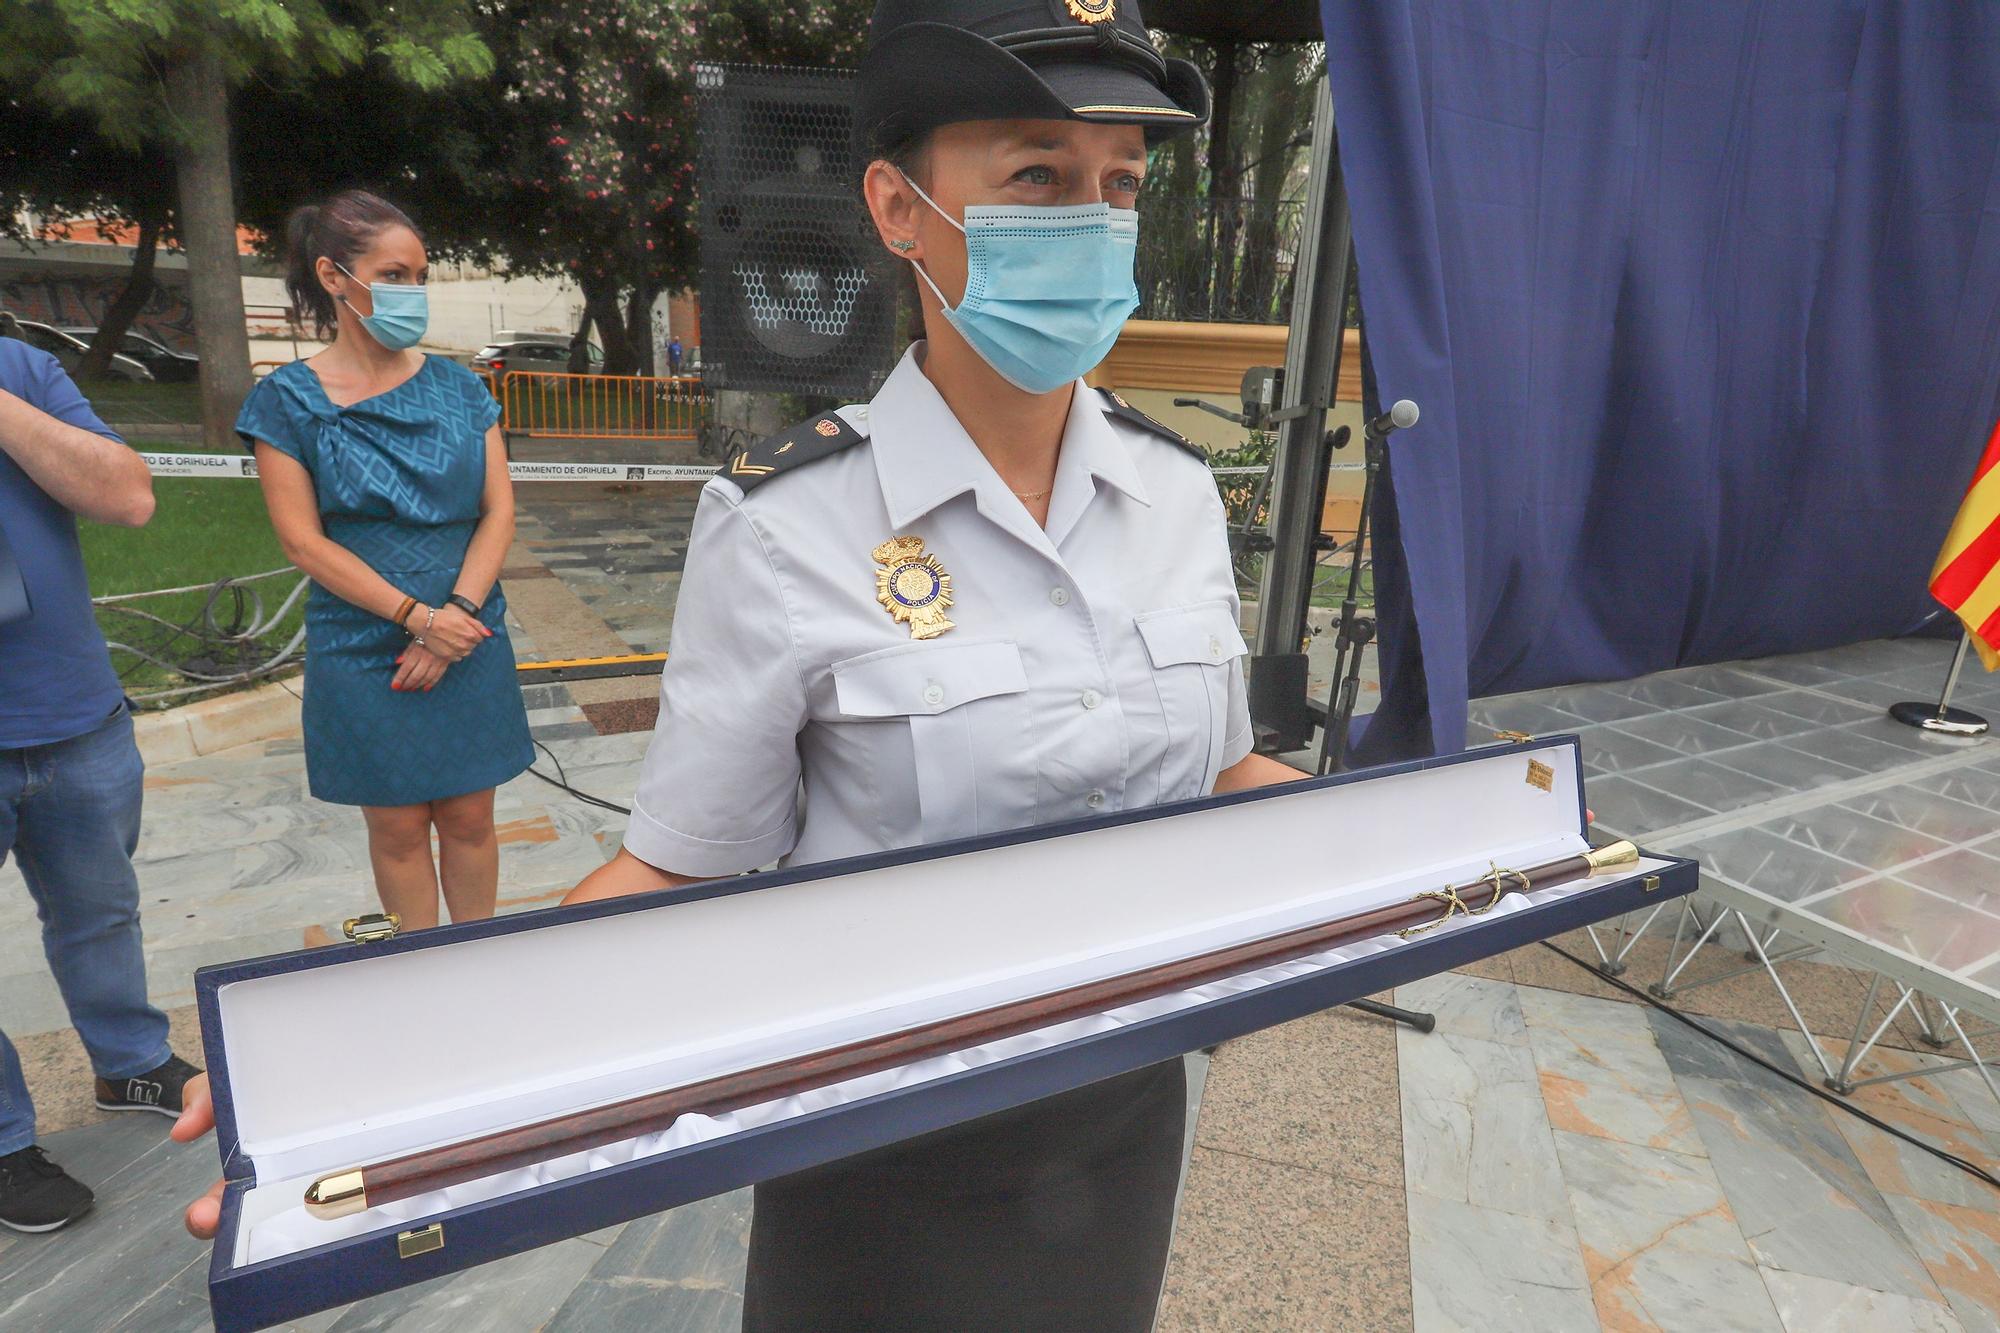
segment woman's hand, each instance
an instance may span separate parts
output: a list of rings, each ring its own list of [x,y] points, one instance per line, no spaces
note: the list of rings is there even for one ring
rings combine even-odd
[[[431,609],[421,605],[411,613],[408,627],[421,633],[430,651],[450,662],[461,661],[483,642],[493,633],[475,618],[456,606],[448,605],[436,611],[427,628],[423,627]]]
[[[397,670],[391,682],[392,691],[428,691],[441,679],[450,662],[424,645],[411,642],[396,659]]]
[[[188,1080],[183,1092],[183,1109],[169,1133],[173,1141],[185,1143],[197,1140],[214,1128],[214,1116],[207,1073]],[[199,1239],[212,1240],[219,1226],[220,1205],[226,1182],[218,1179],[205,1195],[185,1209],[184,1223],[189,1233]]]

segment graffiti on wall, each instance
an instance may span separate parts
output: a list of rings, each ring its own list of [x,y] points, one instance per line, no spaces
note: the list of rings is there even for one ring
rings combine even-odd
[[[0,265],[0,307],[23,319],[64,327],[95,327],[120,292],[123,276],[52,274],[39,267]],[[156,280],[151,296],[133,325],[134,331],[146,334],[175,350],[192,351],[194,344],[194,315],[184,286]]]

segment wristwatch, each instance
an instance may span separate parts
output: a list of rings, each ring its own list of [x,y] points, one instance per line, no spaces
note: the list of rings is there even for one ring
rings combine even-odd
[[[456,607],[477,620],[480,613],[480,606],[461,594],[453,593],[447,599],[448,604]]]

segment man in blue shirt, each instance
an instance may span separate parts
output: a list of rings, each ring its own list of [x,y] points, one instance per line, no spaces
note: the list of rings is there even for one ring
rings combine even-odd
[[[179,1113],[184,1083],[199,1072],[168,1049],[168,1019],[147,1001],[137,882],[130,859],[139,833],[143,768],[122,691],[93,615],[75,518],[137,527],[154,512],[151,477],[143,461],[104,426],[53,357],[14,339],[0,337],[0,864],[15,855],[42,922],[44,950],[96,1074],[96,1104],[103,1109]],[[87,1211],[93,1196],[36,1148],[34,1115],[16,1049],[0,1032],[0,1224],[22,1231],[53,1231]]]

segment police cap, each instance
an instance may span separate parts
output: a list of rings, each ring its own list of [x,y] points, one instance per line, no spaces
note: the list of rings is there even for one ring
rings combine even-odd
[[[944,124],[991,119],[1067,119],[1143,126],[1150,142],[1204,125],[1211,110],[1208,89],[1198,69],[1188,61],[1163,57],[1150,40],[1137,0],[877,0],[861,67],[855,129],[864,158],[910,141]]]

